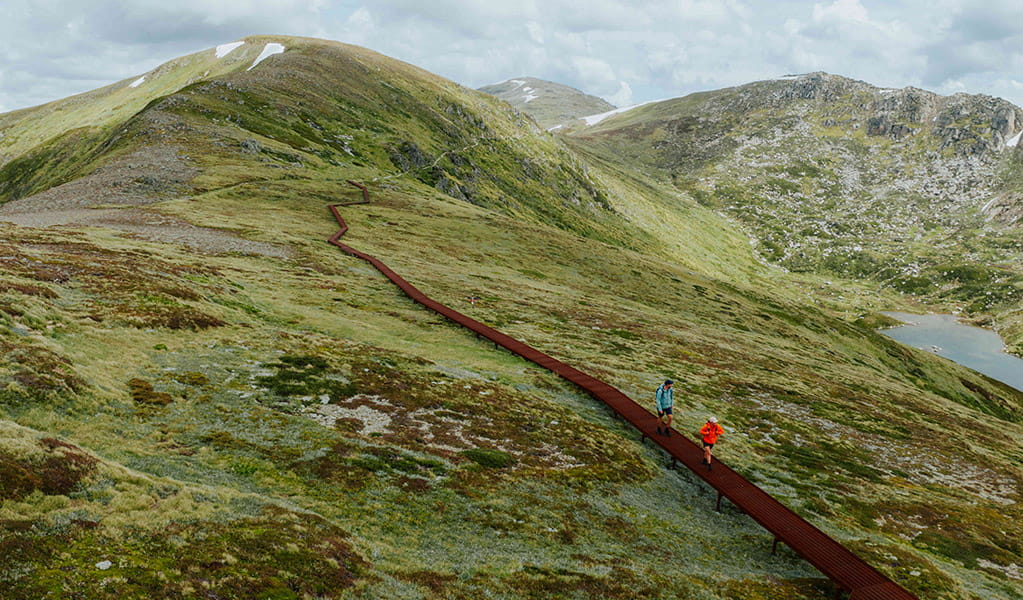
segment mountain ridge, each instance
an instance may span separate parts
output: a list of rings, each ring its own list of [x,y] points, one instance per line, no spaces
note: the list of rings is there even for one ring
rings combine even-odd
[[[1017,246],[1018,184],[1013,176],[1019,148],[1011,145],[1023,128],[1023,111],[1007,102],[990,96],[958,94],[945,97],[911,88],[888,90],[839,76],[812,74],[787,79],[758,82],[647,105],[612,116],[595,125],[569,128],[564,137],[573,146],[652,173],[692,199],[731,215],[751,228],[761,256],[790,270],[820,272],[873,280],[900,290],[922,294],[935,304],[974,314],[994,312],[1014,353],[1023,352],[1020,323],[1014,309],[1022,293]],[[964,263],[980,269],[975,277],[961,277]],[[956,248],[977,246],[966,256]]]
[[[650,108],[651,103],[669,111],[671,106],[692,97],[720,98],[727,95],[727,106],[718,106],[716,110],[746,111],[756,109],[781,107],[794,100],[807,100],[837,104],[834,115],[827,115],[824,120],[824,127],[851,127],[855,130],[863,129],[869,137],[886,136],[896,141],[937,126],[943,150],[956,145],[956,152],[969,155],[1000,149],[1014,135],[1023,129],[1023,110],[1007,101],[993,96],[960,92],[946,96],[909,86],[897,89],[877,87],[866,82],[823,72],[814,72],[802,75],[758,81],[722,89],[697,92],[688,96],[638,105]],[[958,118],[970,115],[965,104],[972,101],[973,105],[986,104],[994,140],[990,145],[966,127],[954,127]],[[867,110],[872,113],[865,122],[852,119],[851,109]],[[971,135],[979,145],[960,145],[962,135]],[[596,130],[604,129],[616,123],[602,122]],[[618,119],[625,119],[620,112]],[[928,122],[938,123],[932,127]]]

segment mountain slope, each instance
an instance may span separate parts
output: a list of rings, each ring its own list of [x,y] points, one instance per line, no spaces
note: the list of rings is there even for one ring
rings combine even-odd
[[[530,115],[545,129],[553,128],[584,116],[601,113],[614,109],[615,106],[602,99],[561,84],[530,77],[522,77],[481,87],[479,91],[495,96],[507,102],[513,107]]]
[[[373,272],[323,242],[335,229],[325,204],[358,197],[346,178],[370,183],[374,203],[345,209],[349,243],[386,261],[430,295],[609,381],[641,401],[669,374],[679,380],[678,431],[688,433],[714,412],[728,428],[721,457],[925,598],[1020,597],[1009,575],[1020,538],[1018,445],[1023,396],[967,370],[890,341],[863,324],[839,318],[824,292],[755,262],[743,236],[707,208],[595,154],[576,155],[498,101],[361,48],[298,38],[260,37],[246,44],[280,43],[286,49],[249,71],[237,70],[151,99],[79,159],[51,156],[26,169],[29,195],[8,194],[0,257],[0,381],[4,428],[0,443],[1,492],[0,579],[13,596],[180,597],[204,588],[219,596],[424,597],[819,598],[829,594],[817,573],[791,554],[768,555],[769,536],[741,514],[717,514],[705,489],[674,471],[580,391],[477,340],[416,307]],[[143,162],[156,155],[185,166],[173,179],[171,165]],[[692,236],[652,226],[662,217]],[[983,447],[968,444],[979,432],[989,440]],[[63,227],[41,228],[64,213]],[[48,179],[51,165],[67,175]]]
[[[924,296],[929,302],[974,314],[996,312],[1003,323],[1009,323],[1023,296],[1020,228],[1002,226],[996,215],[1011,216],[1011,195],[999,196],[1016,136],[1023,127],[1023,111],[1002,100],[963,94],[945,97],[913,88],[883,89],[840,77],[820,73],[741,86],[638,107],[589,127],[576,128],[566,139],[579,148],[633,168],[647,170],[696,201],[734,217],[750,227],[763,257],[790,270],[864,279],[891,288]],[[1008,342],[1018,352],[1023,339],[1012,334]]]
[[[543,219],[600,237],[601,223],[613,218],[606,196],[589,182],[578,164],[556,144],[549,143],[513,114],[481,95],[464,104],[452,102],[463,94],[458,86],[390,60],[388,80],[398,80],[403,86],[365,78],[370,69],[381,69],[373,55],[349,50],[343,56],[326,48],[310,48],[300,39],[291,42],[288,60],[297,72],[278,71],[265,88],[237,86],[228,81],[253,82],[257,76],[245,69],[256,50],[274,42],[255,38],[220,60],[210,50],[155,69],[153,94],[173,93],[124,122],[117,120],[140,102],[129,100],[116,111],[100,108],[136,96],[138,88],[112,86],[88,96],[6,116],[5,139],[10,139],[9,161],[0,170],[0,200],[17,200],[91,173],[112,160],[189,130],[198,112],[202,127],[221,118],[258,137],[250,141],[255,159],[272,156],[279,162],[371,163],[378,168],[409,172],[458,198],[530,213]],[[329,77],[362,83],[338,104],[330,89],[307,83],[327,80],[325,61],[342,70]],[[67,103],[73,107],[68,123],[79,126],[45,140],[38,140],[50,128],[37,126],[38,119],[60,112]],[[474,148],[505,146],[512,164],[475,164]],[[281,94],[297,94],[296,84],[303,86],[304,107],[297,111],[267,111]],[[203,71],[211,79],[195,84],[193,73],[208,66],[211,59],[226,61],[219,76]],[[237,144],[246,142],[221,131],[222,142]],[[529,171],[529,179],[508,172],[509,166]],[[29,152],[24,149],[28,141],[40,141]],[[281,149],[262,148],[263,140]],[[363,122],[370,122],[375,129],[362,129]],[[427,103],[416,98],[435,94]],[[560,201],[545,202],[551,193]],[[329,132],[319,121],[332,123]],[[57,124],[66,129],[63,117]],[[492,156],[482,151],[479,158]]]

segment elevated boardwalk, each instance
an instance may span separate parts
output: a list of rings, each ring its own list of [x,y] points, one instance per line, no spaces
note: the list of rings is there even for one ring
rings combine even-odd
[[[667,437],[656,434],[657,420],[652,414],[616,388],[442,304],[431,299],[380,261],[339,241],[349,228],[337,209],[342,206],[369,203],[367,187],[353,181],[347,182],[361,189],[363,197],[362,201],[333,205],[329,207],[341,228],[327,241],[346,253],[369,262],[413,300],[519,356],[543,367],[575,384],[606,405],[671,456],[673,463],[683,465],[718,492],[718,509],[723,496],[775,536],[775,543],[784,543],[836,584],[836,599],[847,591],[849,600],[917,600],[915,596],[886,577],[829,536],[802,518],[723,463],[716,459],[714,469],[708,472],[702,463],[703,451],[696,443],[678,434]]]

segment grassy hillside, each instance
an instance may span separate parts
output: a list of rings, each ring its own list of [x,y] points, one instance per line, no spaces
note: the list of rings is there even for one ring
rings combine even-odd
[[[323,243],[335,228],[325,204],[357,197],[345,178],[370,182],[374,204],[344,209],[351,245],[380,257],[431,295],[602,378],[645,402],[665,375],[679,380],[679,431],[690,432],[713,412],[729,430],[719,452],[724,459],[924,598],[1020,598],[1023,591],[1013,576],[1022,538],[1018,500],[1023,396],[972,372],[887,340],[862,323],[836,317],[848,300],[755,262],[743,236],[727,230],[727,221],[646,177],[590,155],[585,162],[493,100],[361,49],[306,40],[273,37],[289,49],[254,69],[198,83],[149,102],[109,151],[129,155],[171,145],[196,174],[145,208],[112,209],[100,198],[80,213],[141,214],[156,225],[131,230],[84,221],[50,229],[1,223],[0,362],[0,581],[13,597],[172,598],[193,596],[387,598],[823,598],[830,593],[818,574],[788,551],[769,555],[770,536],[732,508],[716,514],[709,490],[675,470],[588,397],[540,370],[477,340],[411,303],[366,265]],[[8,204],[14,219],[63,208],[79,190],[72,183]],[[468,198],[438,182],[467,174],[476,186]],[[245,252],[221,250],[225,237],[248,240]],[[95,155],[108,171],[130,168],[105,154]],[[202,226],[186,239],[166,222]],[[435,162],[417,168],[411,144]]]
[[[90,174],[102,167],[130,155],[125,148],[146,143],[125,141],[132,135],[125,127],[153,99],[173,93],[194,82],[245,71],[258,56],[265,44],[255,38],[218,57],[218,49],[209,49],[168,62],[139,77],[126,80],[89,92],[39,106],[0,115],[0,203],[25,197]],[[151,123],[153,129],[165,124]]]
[[[560,146],[539,133],[534,124],[490,97],[474,93],[415,68],[353,47],[330,46],[295,38],[287,39],[287,58],[273,56],[260,71],[243,70],[252,62],[238,60],[247,52],[250,56],[275,38],[249,38],[246,44],[223,59],[233,65],[222,77],[204,71],[207,77],[174,90],[154,89],[148,109],[119,121],[136,103],[130,103],[138,89],[110,91],[80,100],[89,106],[74,109],[70,118],[48,119],[68,101],[7,116],[11,152],[20,154],[0,168],[0,202],[20,199],[78,178],[150,144],[173,143],[193,131],[224,123],[202,149],[206,155],[188,157],[225,172],[225,181],[233,183],[239,175],[228,167],[273,162],[280,168],[314,164],[371,166],[394,177],[405,172],[458,198],[528,216],[601,239],[643,246],[642,231],[623,228],[612,212],[605,192],[593,185],[578,162]],[[156,69],[172,73],[155,80],[177,83],[206,65],[210,51]],[[59,131],[26,150],[24,144],[41,138],[49,131]],[[275,60],[289,65],[266,75]],[[44,127],[35,126],[37,119],[47,119]],[[34,132],[32,136],[18,135],[23,129]]]

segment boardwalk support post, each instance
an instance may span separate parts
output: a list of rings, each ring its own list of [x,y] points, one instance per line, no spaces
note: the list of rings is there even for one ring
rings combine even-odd
[[[780,540],[780,538],[776,537],[774,537],[771,554],[774,555],[776,554],[778,544]]]
[[[718,492],[717,497],[716,510],[717,512],[721,512],[721,504],[722,496],[721,492]]]

